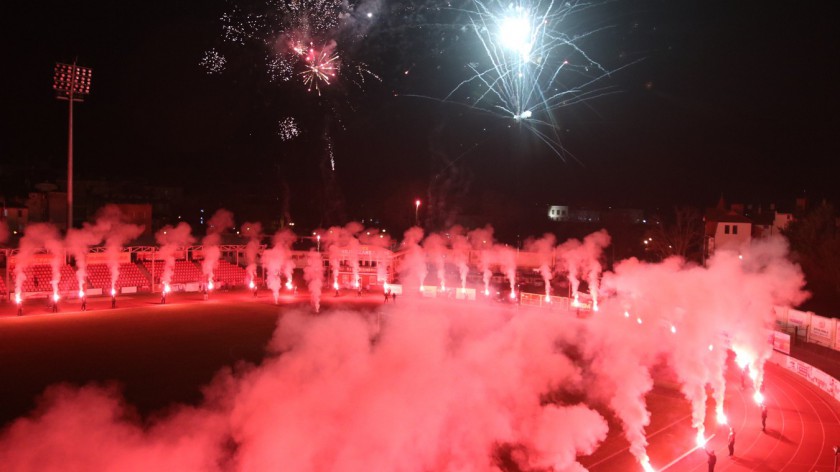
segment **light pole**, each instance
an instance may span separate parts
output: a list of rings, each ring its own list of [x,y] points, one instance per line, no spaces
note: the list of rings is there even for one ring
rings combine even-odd
[[[92,70],[88,68],[77,66],[74,60],[73,64],[56,63],[53,86],[59,100],[67,100],[69,105],[68,134],[68,152],[67,215],[67,229],[72,228],[73,222],[73,102],[82,102],[85,95],[89,94]]]
[[[834,457],[834,466],[832,470],[832,472],[837,472],[838,456],[840,453],[840,446],[835,446],[833,447]]]
[[[418,198],[415,202],[415,226],[419,226],[419,207],[421,203],[421,202]]]

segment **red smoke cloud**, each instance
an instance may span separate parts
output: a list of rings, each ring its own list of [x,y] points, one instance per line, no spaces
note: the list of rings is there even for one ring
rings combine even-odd
[[[486,304],[425,300],[415,295],[381,308],[381,324],[355,312],[333,311],[315,317],[301,311],[284,312],[262,365],[223,371],[205,391],[208,399],[196,407],[184,407],[141,423],[112,389],[58,387],[49,391],[37,413],[16,421],[0,435],[0,463],[11,471],[124,470],[248,471],[371,470],[416,471],[494,470],[494,451],[509,445],[517,451],[512,457],[523,469],[582,470],[575,457],[593,452],[607,435],[608,424],[594,406],[605,405],[617,416],[632,452],[641,462],[646,456],[645,428],[651,419],[644,400],[652,385],[650,369],[663,360],[676,374],[696,417],[705,413],[706,385],[714,387],[716,399],[725,386],[718,380],[724,369],[727,342],[749,356],[759,372],[771,350],[763,330],[773,322],[772,307],[802,302],[804,280],[798,267],[788,261],[785,241],[771,238],[735,253],[719,252],[702,268],[674,258],[655,264],[626,259],[601,276],[601,310],[587,319],[539,310]],[[587,274],[595,268],[607,233],[556,249],[558,257]],[[406,248],[425,266],[419,228],[407,234]],[[320,257],[312,252],[306,275],[311,284],[319,279]],[[486,231],[472,240],[493,244]]]

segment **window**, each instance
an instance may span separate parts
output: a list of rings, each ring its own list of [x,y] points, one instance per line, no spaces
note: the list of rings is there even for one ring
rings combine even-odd
[[[730,234],[730,225],[724,225],[724,234]]]
[[[738,234],[738,225],[733,225],[732,232],[732,234]]]

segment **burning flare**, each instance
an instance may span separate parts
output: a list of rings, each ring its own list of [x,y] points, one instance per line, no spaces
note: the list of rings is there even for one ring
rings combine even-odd
[[[704,435],[704,431],[702,427],[697,431],[696,440],[696,444],[698,448],[703,448],[706,444],[708,440]]]

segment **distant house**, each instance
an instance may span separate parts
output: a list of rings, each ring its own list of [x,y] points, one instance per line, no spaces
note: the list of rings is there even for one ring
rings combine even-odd
[[[572,207],[564,205],[549,205],[548,210],[548,220],[556,222],[597,222],[601,221],[601,211],[599,210],[582,207]]]
[[[554,221],[568,221],[570,215],[568,206],[560,205],[550,205],[548,211],[548,216],[549,220]]]
[[[29,220],[29,210],[24,206],[5,206],[3,209],[2,219],[6,221],[9,231],[13,234],[22,233],[24,229],[27,225]]]
[[[725,249],[730,250],[737,250],[741,247],[750,243],[752,236],[752,220],[732,210],[725,210],[720,205],[716,208],[707,210],[704,218],[705,226],[705,252],[707,256],[712,254],[717,250]]]
[[[752,234],[753,238],[767,237],[781,234],[784,229],[795,220],[793,213],[783,213],[772,209],[758,213],[749,216],[753,221],[753,229]]]

